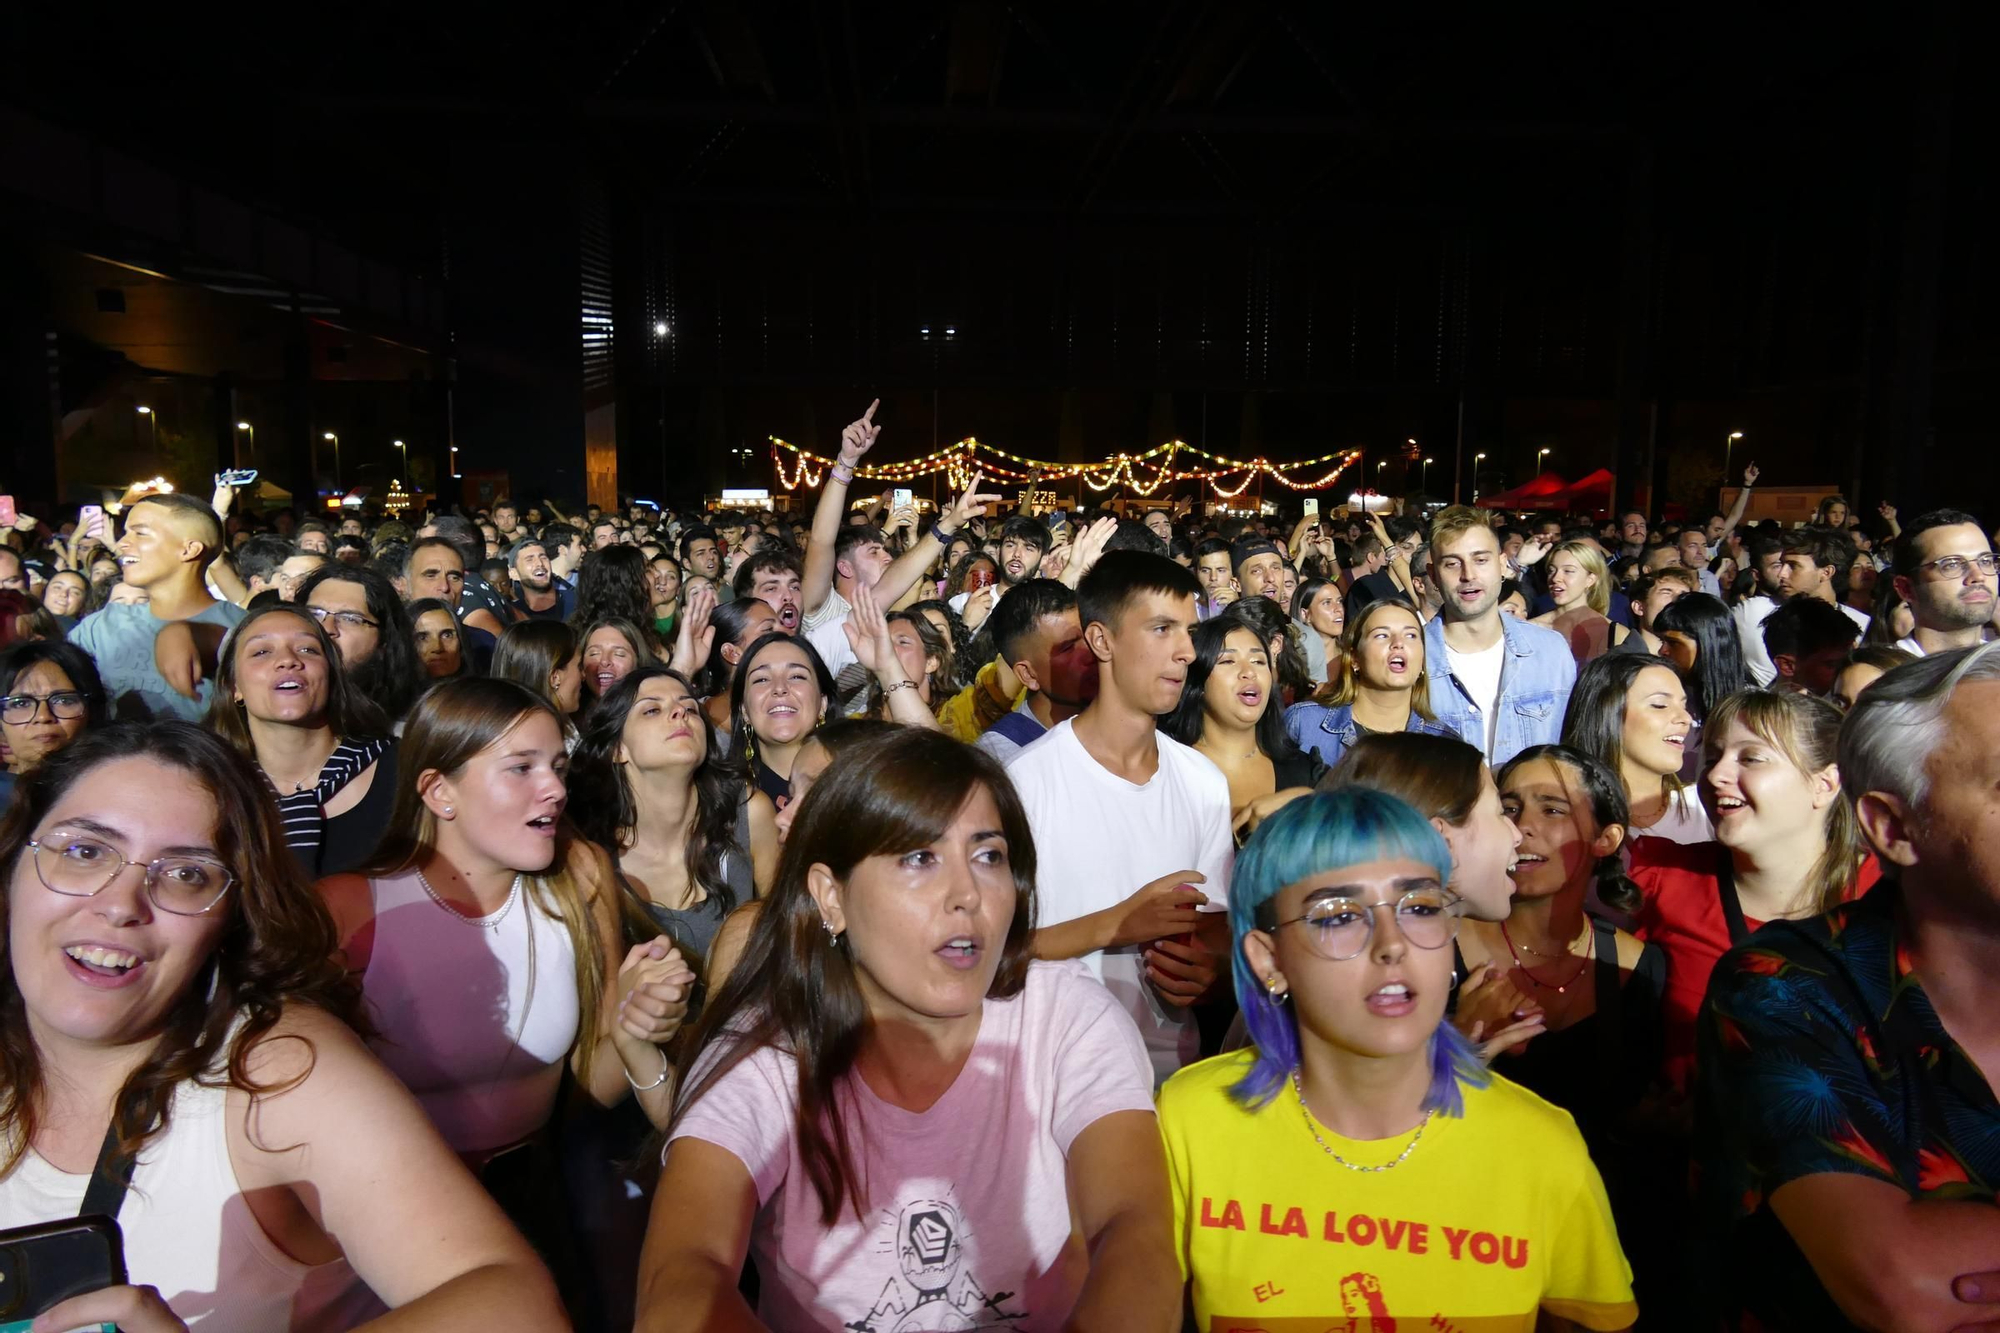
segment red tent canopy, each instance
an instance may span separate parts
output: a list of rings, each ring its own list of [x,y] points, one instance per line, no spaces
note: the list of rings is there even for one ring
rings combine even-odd
[[[1605,513],[1612,507],[1616,476],[1607,470],[1600,468],[1579,480],[1549,502],[1553,506],[1576,512]]]
[[[1559,475],[1553,472],[1544,472],[1533,479],[1507,491],[1480,497],[1476,502],[1479,507],[1498,509],[1530,509],[1555,507],[1553,500],[1569,486]]]

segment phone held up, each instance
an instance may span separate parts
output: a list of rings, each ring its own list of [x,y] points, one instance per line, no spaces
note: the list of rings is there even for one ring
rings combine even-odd
[[[0,495],[0,527],[10,528],[18,521],[18,513],[15,498],[10,495]]]
[[[79,509],[79,526],[85,536],[101,538],[105,530],[104,508],[97,505],[85,505]]]
[[[215,484],[218,488],[226,486],[235,489],[244,488],[255,484],[260,474],[257,469],[230,469],[215,475]]]
[[[1303,501],[1303,512],[1305,516],[1316,518],[1319,514],[1319,503],[1317,497],[1306,497]]]
[[[120,1230],[115,1220],[100,1216],[84,1216],[0,1231],[0,1333],[26,1333],[36,1316],[73,1297],[127,1282]],[[116,1333],[108,1324],[103,1326],[104,1333]]]

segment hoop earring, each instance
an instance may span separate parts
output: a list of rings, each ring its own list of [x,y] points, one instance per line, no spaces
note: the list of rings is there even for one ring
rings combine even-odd
[[[1267,992],[1272,1003],[1279,1006],[1285,1005],[1289,998],[1289,988],[1281,986],[1275,978],[1265,984]]]

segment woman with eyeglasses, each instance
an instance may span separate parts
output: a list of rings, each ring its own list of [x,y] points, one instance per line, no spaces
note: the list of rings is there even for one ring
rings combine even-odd
[[[221,739],[190,723],[117,723],[89,733],[30,774],[0,824],[0,949],[7,977],[0,1012],[0,1229],[65,1220],[93,1211],[116,1217],[129,1281],[68,1299],[36,1322],[48,1330],[115,1325],[129,1333],[186,1333],[187,1328],[324,1331],[350,1329],[394,1306],[399,1329],[567,1327],[547,1271],[426,1120],[415,1099],[355,1036],[356,998],[334,958],[334,925],[286,852],[278,818],[252,768]]]
[[[108,717],[108,701],[91,656],[67,642],[29,641],[13,645],[0,652],[0,739],[6,745],[6,765],[0,773],[0,805],[10,795],[16,775],[27,773],[88,730],[103,726]]]
[[[1229,893],[1236,992],[1253,1045],[1185,1068],[1163,1087],[1158,1103],[1174,1198],[1174,1234],[1199,1327],[1334,1328],[1626,1329],[1637,1313],[1604,1186],[1571,1117],[1488,1069],[1445,1018],[1461,904],[1447,889],[1452,857],[1431,822],[1392,795],[1352,786],[1299,799],[1260,825],[1236,860]]]
[[[417,660],[409,615],[390,581],[375,570],[334,564],[319,568],[302,583],[294,601],[305,606],[338,649],[347,675],[358,693],[374,702],[397,729],[428,680]]]
[[[281,604],[253,612],[235,627],[221,649],[207,724],[255,764],[278,806],[287,844],[309,877],[346,873],[372,856],[388,823],[395,788],[397,745],[378,709],[352,689],[338,651],[320,624],[302,608]]]

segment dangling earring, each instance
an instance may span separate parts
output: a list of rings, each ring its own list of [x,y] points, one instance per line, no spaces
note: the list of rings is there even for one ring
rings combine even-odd
[[[829,920],[822,918],[822,925],[827,935],[830,945],[837,946],[840,938],[840,932],[836,930]]]
[[[744,737],[744,755],[746,766],[750,768],[754,776],[754,766],[756,761],[754,733],[743,714],[738,713],[737,724],[740,728]]]

